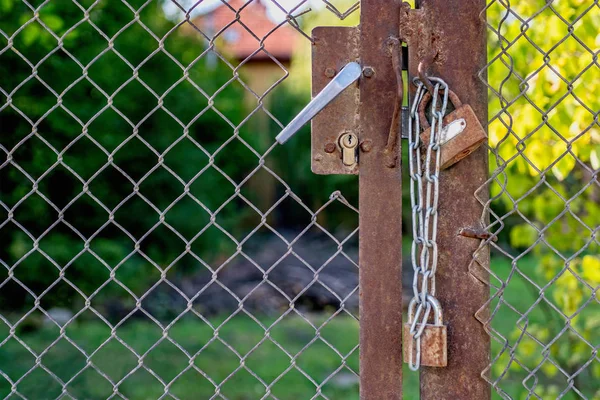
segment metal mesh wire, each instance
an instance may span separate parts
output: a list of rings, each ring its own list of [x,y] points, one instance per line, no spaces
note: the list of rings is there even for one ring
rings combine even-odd
[[[11,293],[0,306],[0,397],[10,398],[298,398],[305,395],[296,388],[308,385],[311,398],[347,398],[356,387],[358,358],[356,281],[348,288],[334,279],[340,270],[357,279],[356,228],[336,232],[326,215],[335,206],[356,217],[357,210],[337,192],[320,205],[307,204],[268,157],[278,151],[272,140],[254,142],[248,132],[263,132],[265,124],[283,127],[276,114],[277,90],[288,76],[288,65],[267,43],[277,30],[290,29],[307,43],[311,36],[296,23],[308,4],[267,3],[285,17],[267,32],[253,32],[243,13],[254,1],[228,6],[231,17],[212,31],[196,22],[198,4],[168,3],[176,21],[169,30],[155,30],[151,16],[167,8],[155,2],[118,1],[62,2],[74,23],[65,27],[63,15],[48,13],[55,1],[0,1],[0,64],[10,65],[18,83],[0,77],[2,136],[0,148],[7,158],[0,165],[3,251],[0,255],[0,293]],[[471,265],[473,275],[491,283],[492,297],[478,315],[493,339],[492,362],[483,375],[502,398],[600,398],[599,320],[598,315],[600,196],[599,70],[597,28],[600,24],[600,7],[597,1],[490,1],[485,11],[489,37],[489,63],[481,76],[489,86],[491,179],[476,194],[485,208],[482,221],[495,236],[483,242]],[[234,62],[220,50],[219,42],[234,34],[233,26],[256,41],[243,58]],[[280,73],[275,79],[249,82],[245,70],[256,57]],[[180,75],[159,89],[152,76],[152,62],[174,63]],[[228,134],[208,146],[194,131],[204,117]],[[184,57],[171,40],[183,31],[204,43]],[[198,106],[191,116],[169,97],[184,85]],[[103,39],[106,47],[92,56],[72,45],[75,37]],[[250,106],[236,120],[222,95],[237,86],[239,101]],[[148,54],[129,54],[121,40],[139,41],[143,35],[156,43]],[[133,97],[147,108],[135,116],[120,98],[132,85],[139,88]],[[144,135],[158,113],[172,124],[160,125],[163,141],[153,142]],[[359,2],[345,7],[323,0],[321,5],[342,20],[357,10]],[[196,68],[202,61],[225,69],[228,76],[201,78]],[[279,208],[294,216],[302,230],[288,231],[276,219]],[[191,173],[169,157],[177,146],[186,148],[184,163],[197,163]],[[237,173],[228,170],[223,157],[253,160]],[[269,190],[264,181],[274,182],[276,196],[266,203],[251,193]],[[117,29],[107,31],[104,24],[121,6],[128,18],[113,21]],[[493,248],[491,269],[482,271],[478,259],[485,256],[486,246]],[[124,180],[130,189],[108,196],[105,187],[115,187],[115,179]],[[82,93],[102,106],[82,111]],[[181,265],[206,271],[205,275],[180,274]],[[59,203],[55,193],[67,187],[73,195]],[[245,217],[243,230],[223,215]],[[215,185],[228,188],[221,197],[205,189]],[[51,309],[67,299],[71,310]],[[320,245],[328,248],[324,258],[314,256]],[[33,45],[43,47],[36,57],[26,49]],[[185,202],[195,215],[179,215]],[[98,125],[112,134],[99,139]],[[30,101],[44,94],[52,103]],[[160,197],[176,186],[174,198]],[[71,95],[83,85],[87,88],[74,99]],[[144,156],[120,159],[124,153]],[[110,302],[119,296],[129,302]],[[256,249],[274,249],[267,255]],[[176,256],[163,256],[176,248]]]
[[[0,310],[0,398],[337,398],[357,392],[358,349],[357,286],[357,210],[337,192],[315,205],[306,203],[282,177],[270,157],[278,149],[264,127],[282,128],[282,123],[272,111],[280,100],[273,93],[288,76],[288,63],[269,47],[268,38],[284,28],[297,40],[311,40],[295,20],[307,8],[305,3],[266,2],[268,9],[286,15],[267,32],[254,33],[244,11],[257,1],[217,3],[230,11],[229,20],[211,30],[198,22],[194,4],[123,1],[17,1],[2,2],[0,58],[22,80],[11,86],[8,77],[0,78],[2,136],[0,148],[5,157],[0,166],[2,183],[0,232],[6,240],[1,255],[0,292],[5,292]],[[219,44],[231,34],[253,39],[245,57],[234,62]],[[277,74],[249,84],[247,68],[256,58]],[[179,73],[175,79],[153,75],[152,62],[173,64]],[[358,2],[343,12],[325,0],[313,6],[343,19],[358,8]],[[351,229],[339,230],[327,216],[331,207],[350,218]],[[184,86],[195,110],[191,115],[170,97]],[[153,18],[169,7],[173,13],[171,28],[157,31]],[[196,130],[204,118],[227,134],[206,145],[212,129]],[[84,57],[85,43],[91,39],[105,41],[102,51]],[[154,49],[147,54],[134,54],[132,43],[150,40]],[[221,98],[233,86],[239,88],[234,106]],[[203,63],[221,68],[217,77],[197,69]],[[296,222],[291,232],[281,221],[282,209]],[[46,49],[38,58],[27,52],[33,45]],[[236,121],[231,112],[242,104],[248,107]],[[193,38],[182,51],[172,41]],[[255,195],[262,191],[274,193],[267,202]],[[124,102],[119,98],[134,86],[137,91]],[[339,285],[339,274],[347,276],[351,283]],[[158,130],[161,134],[148,139],[147,130]],[[57,201],[62,190],[73,194]],[[67,15],[75,23],[65,27]],[[112,18],[112,30],[104,23]],[[77,98],[71,94],[83,86]]]
[[[488,2],[483,18],[487,21],[489,39],[488,64],[480,76],[489,86],[490,104],[489,128],[491,173],[489,180],[476,194],[485,208],[482,222],[493,235],[474,255],[471,272],[485,283],[490,275],[491,299],[477,315],[493,339],[492,362],[482,375],[502,398],[538,398],[599,399],[600,395],[599,321],[600,309],[597,294],[600,273],[598,232],[600,225],[598,161],[600,103],[597,95],[600,79],[598,28],[600,24],[600,7],[597,1],[538,1],[516,2],[496,0]],[[484,257],[487,245],[492,247],[491,269],[482,270],[478,257]]]

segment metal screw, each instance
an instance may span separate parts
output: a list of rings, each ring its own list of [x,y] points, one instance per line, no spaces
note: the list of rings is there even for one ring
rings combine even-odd
[[[367,78],[370,78],[374,76],[375,72],[373,68],[368,66],[363,68],[363,76]]]
[[[328,78],[333,78],[336,74],[336,72],[334,68],[330,68],[330,67],[325,69],[325,76]]]
[[[332,153],[336,150],[336,146],[335,144],[330,142],[325,145],[325,147],[324,151],[327,153]]]
[[[367,139],[361,143],[360,147],[363,152],[370,152],[372,149],[373,145],[371,140]]]

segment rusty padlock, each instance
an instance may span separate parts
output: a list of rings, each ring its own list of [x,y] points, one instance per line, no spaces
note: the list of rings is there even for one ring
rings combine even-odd
[[[437,367],[443,367],[447,366],[447,328],[443,323],[442,309],[437,299],[428,294],[427,300],[431,307],[433,314],[434,325],[428,323],[418,329],[422,329],[422,333],[420,337],[420,355],[417,359],[417,340],[413,340],[413,336],[410,332],[414,321],[415,313],[416,300],[412,299],[409,305],[408,314],[408,321],[403,328],[403,338],[404,362],[410,365],[415,363],[414,359],[420,366]]]
[[[448,90],[448,96],[455,109],[443,119],[443,126],[440,141],[441,150],[440,159],[440,170],[448,168],[466,157],[478,148],[483,142],[487,140],[487,136],[485,131],[471,107],[465,103],[464,106],[454,91]],[[427,92],[420,103],[418,111],[421,124],[425,130],[420,136],[424,146],[429,144],[431,129],[425,115],[425,110],[427,105],[431,99],[431,94]]]

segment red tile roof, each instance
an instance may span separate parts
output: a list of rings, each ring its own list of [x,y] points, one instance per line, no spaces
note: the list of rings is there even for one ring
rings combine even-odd
[[[268,16],[266,6],[259,0],[255,0],[248,4],[242,0],[230,0],[227,5],[223,4],[215,9],[197,18],[194,22],[207,36],[214,37],[219,33],[216,41],[220,51],[241,61],[246,59],[260,48],[260,41],[264,39],[264,48],[266,52],[261,50],[252,56],[251,61],[257,61],[269,59],[267,52],[281,62],[289,61],[292,55],[294,44],[300,33],[286,23],[278,27]],[[239,19],[236,21],[236,14],[234,10],[239,11]],[[226,28],[223,32],[219,31]]]

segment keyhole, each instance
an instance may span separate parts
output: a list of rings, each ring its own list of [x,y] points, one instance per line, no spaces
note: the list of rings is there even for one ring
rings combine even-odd
[[[347,134],[345,134],[341,139],[341,143],[343,147],[349,148],[353,148],[355,147],[354,142],[355,137],[353,134],[349,133]]]
[[[358,138],[354,134],[350,133],[345,133],[339,139],[339,143],[342,148],[342,161],[344,165],[349,166],[354,166],[357,161],[357,156],[356,151],[358,143]]]

